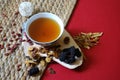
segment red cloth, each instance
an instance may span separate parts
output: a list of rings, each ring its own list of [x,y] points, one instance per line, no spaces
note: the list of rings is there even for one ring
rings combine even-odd
[[[76,6],[70,19],[67,26],[66,26],[68,31],[73,35],[82,32],[104,32],[103,36],[100,39],[100,43],[96,46],[90,49],[91,50],[82,49],[87,58],[84,63],[83,66],[76,68],[78,69],[72,70],[67,69],[60,65],[56,63],[51,64],[47,67],[52,67],[56,72],[56,74],[50,74],[47,68],[42,79],[43,80],[120,80],[120,51],[119,53],[120,38],[119,33],[120,35],[120,0],[78,0]]]

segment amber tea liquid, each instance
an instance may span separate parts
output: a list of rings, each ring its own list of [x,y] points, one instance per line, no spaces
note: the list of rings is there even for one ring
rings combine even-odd
[[[32,39],[37,41],[40,42],[49,42],[55,39],[59,36],[60,32],[60,28],[58,23],[55,21],[51,19],[47,18],[40,18],[31,23],[29,29],[28,28],[29,35]]]

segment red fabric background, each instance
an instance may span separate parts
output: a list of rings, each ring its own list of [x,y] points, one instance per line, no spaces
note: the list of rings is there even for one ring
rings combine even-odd
[[[119,53],[120,38],[119,33],[120,35],[120,0],[78,0],[76,6],[70,19],[67,26],[66,26],[68,31],[72,34],[70,35],[74,35],[81,32],[104,32],[104,34],[100,39],[100,43],[96,46],[90,49],[91,50],[82,49],[86,57],[87,58],[82,66],[74,70],[71,70],[67,69],[60,65],[56,63],[51,64],[47,67],[49,68],[49,67],[53,68],[56,72],[56,74],[50,74],[47,69],[42,78],[42,80],[120,80],[120,51]]]

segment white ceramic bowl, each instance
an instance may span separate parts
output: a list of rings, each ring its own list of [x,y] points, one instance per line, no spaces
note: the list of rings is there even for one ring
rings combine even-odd
[[[26,33],[29,39],[34,42],[41,45],[46,46],[50,45],[54,42],[60,38],[64,30],[64,25],[61,19],[56,15],[52,13],[45,12],[41,12],[41,13],[36,14],[31,17],[26,21],[25,30]],[[55,39],[49,42],[39,42],[31,38],[28,31],[31,23],[35,21],[36,19],[40,19],[38,18],[47,18],[51,19],[55,21],[59,24],[60,29],[60,33],[58,37]],[[47,31],[47,30],[46,29],[46,31]],[[49,36],[49,35],[48,34],[48,36]]]

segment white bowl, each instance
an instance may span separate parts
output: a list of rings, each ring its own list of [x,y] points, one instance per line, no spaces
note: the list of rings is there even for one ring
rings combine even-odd
[[[45,12],[41,12],[41,13],[36,14],[31,17],[26,21],[25,30],[26,33],[29,39],[34,42],[41,45],[46,46],[50,45],[54,42],[60,38],[64,30],[64,25],[61,19],[56,15],[52,13]],[[31,23],[35,21],[36,19],[40,19],[38,18],[47,18],[51,19],[55,21],[59,24],[60,29],[60,33],[59,36],[55,39],[49,42],[39,42],[31,38],[28,32],[29,28]],[[49,35],[48,34],[48,36],[49,36]]]

